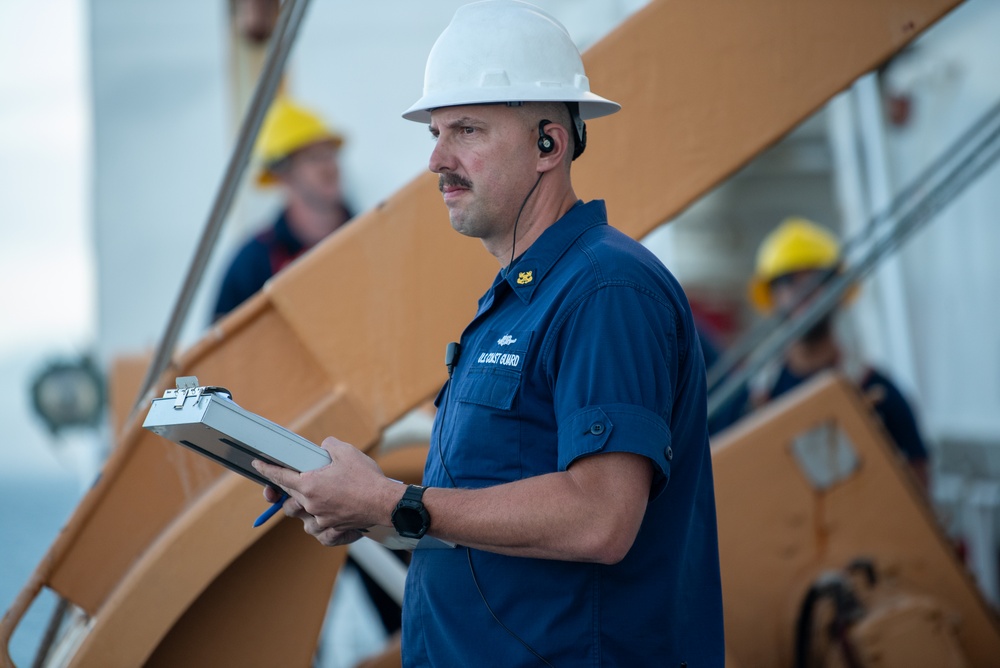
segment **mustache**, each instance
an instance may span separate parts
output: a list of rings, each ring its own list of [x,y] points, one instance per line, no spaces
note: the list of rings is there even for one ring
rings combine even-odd
[[[446,187],[455,186],[471,189],[473,188],[472,182],[457,174],[449,173],[439,175],[439,181],[438,186],[440,191],[443,191]]]

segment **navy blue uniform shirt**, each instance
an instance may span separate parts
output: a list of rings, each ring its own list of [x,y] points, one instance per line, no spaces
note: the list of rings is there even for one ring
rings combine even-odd
[[[441,391],[424,480],[426,486],[482,488],[567,469],[578,459],[607,452],[639,453],[652,461],[654,477],[645,516],[634,545],[621,563],[610,565],[514,557],[464,548],[415,551],[409,572],[404,603],[403,653],[405,666],[544,666],[534,651],[554,666],[722,666],[725,658],[715,505],[707,431],[704,363],[688,304],[679,285],[658,259],[635,241],[607,225],[604,203],[579,203],[538,238],[508,272],[501,272],[479,303],[478,313],[461,335],[461,354],[452,378]]]
[[[313,247],[304,243],[294,234],[287,220],[287,211],[283,210],[272,225],[249,240],[241,247],[225,273],[213,311],[212,322],[233,310],[261,289],[269,279]],[[349,209],[342,205],[345,224],[353,217]]]
[[[243,302],[261,289],[268,279],[305,252],[308,248],[292,233],[283,210],[272,226],[256,235],[242,246],[227,270],[222,282],[213,312],[213,321],[233,310]]]

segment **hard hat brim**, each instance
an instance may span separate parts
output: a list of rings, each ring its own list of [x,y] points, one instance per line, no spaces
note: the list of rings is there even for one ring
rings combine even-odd
[[[275,186],[278,182],[277,178],[266,168],[261,168],[255,178],[255,182],[258,187],[265,188]]]
[[[536,91],[525,91],[501,90],[483,91],[478,95],[466,95],[459,99],[451,92],[425,95],[401,115],[406,120],[423,123],[430,123],[432,110],[439,108],[483,104],[504,104],[510,102],[575,102],[579,104],[580,117],[585,120],[607,116],[615,113],[621,109],[621,105],[615,102],[586,91],[575,91],[567,95],[554,94],[550,91],[540,89]]]
[[[261,157],[262,163],[255,179],[257,186],[262,187],[268,187],[276,185],[279,181],[271,171],[270,166],[281,160],[287,159],[296,153],[307,148],[321,144],[331,144],[338,150],[343,146],[344,140],[341,134],[334,132],[329,132],[320,136],[315,140],[304,144],[290,152],[284,154],[275,159],[266,161]]]
[[[770,293],[769,282],[758,277],[755,277],[751,282],[748,291],[748,296],[751,303],[761,314],[769,314],[773,309],[774,305]]]
[[[751,303],[761,314],[767,315],[773,312],[774,308],[774,303],[771,296],[770,285],[770,280],[760,276],[756,276],[751,279],[748,291],[748,296]],[[848,288],[840,299],[839,306],[844,307],[848,306],[854,302],[858,295],[860,287],[857,283]]]

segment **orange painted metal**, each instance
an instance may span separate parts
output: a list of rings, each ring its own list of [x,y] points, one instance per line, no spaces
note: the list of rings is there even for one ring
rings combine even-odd
[[[108,423],[116,442],[125,427],[140,387],[151,359],[151,354],[135,354],[133,355],[121,355],[112,360],[107,373],[108,401]]]
[[[159,535],[117,585],[70,664],[79,666],[198,665],[309,665],[319,635],[328,597],[317,597],[311,593],[317,589],[328,592],[346,555],[346,548],[324,550],[302,531],[300,522],[278,518],[254,530],[245,510],[254,506],[266,508],[257,486],[235,476],[229,476],[213,486]],[[280,637],[283,647],[252,641]],[[292,564],[286,559],[286,550],[297,556]]]
[[[840,571],[857,558],[871,559],[883,579],[901,592],[932,598],[957,619],[957,636],[969,665],[985,668],[995,665],[1000,653],[1000,624],[943,534],[916,481],[890,444],[868,405],[847,380],[828,374],[773,403],[721,434],[713,453],[723,580],[727,648],[742,666],[791,666],[797,614],[809,586],[826,571]],[[827,424],[843,432],[856,452],[859,463],[853,473],[824,490],[815,488],[793,454],[792,443],[798,436]]]
[[[588,152],[573,169],[580,196],[607,198],[612,224],[640,237],[685,207],[791,129],[860,74],[886,59],[955,5],[958,0],[846,0],[836,3],[803,3],[798,0],[659,0],[650,4],[584,55],[594,89],[624,105],[622,114],[592,122]],[[213,329],[162,376],[158,392],[172,386],[175,376],[197,375],[202,382],[229,387],[239,403],[318,442],[331,433],[369,451],[383,428],[432,396],[444,380],[443,353],[447,341],[456,339],[498,266],[478,243],[452,232],[433,177],[427,173],[315,249]],[[224,518],[253,520],[262,502],[216,465],[142,430],[140,414],[127,424],[104,470],[0,624],[0,665],[11,665],[7,649],[12,632],[42,587],[51,588],[91,616],[94,625],[81,651],[88,665],[103,665],[104,651],[152,659],[198,644],[207,655],[237,650],[185,621],[205,610],[223,610],[234,626],[259,614],[247,597],[247,581],[266,577],[276,589],[294,588],[302,574],[288,564],[320,564],[327,552],[309,541],[287,542],[277,564],[235,554],[240,545],[248,556],[277,529],[247,536],[238,532],[210,569],[195,562],[215,542]],[[319,578],[317,587],[296,590],[299,607],[285,611],[302,632],[249,637],[247,643],[289,648],[313,641],[317,617],[330,593],[329,581]],[[236,580],[229,575],[239,566],[247,577]],[[176,584],[164,588],[157,569]]]

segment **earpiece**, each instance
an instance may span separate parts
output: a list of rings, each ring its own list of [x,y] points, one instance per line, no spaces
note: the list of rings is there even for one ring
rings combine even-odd
[[[538,128],[539,132],[538,147],[541,152],[546,153],[552,152],[555,148],[555,141],[551,136],[545,133],[544,128],[547,124],[551,123],[551,121],[544,119],[539,122]]]

